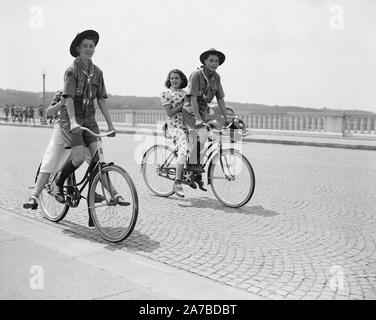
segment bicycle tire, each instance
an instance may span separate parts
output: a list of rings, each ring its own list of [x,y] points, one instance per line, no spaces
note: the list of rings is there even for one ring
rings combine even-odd
[[[58,222],[64,219],[69,209],[69,205],[65,203],[63,204],[59,203],[54,197],[51,193],[50,186],[52,182],[56,179],[58,174],[51,174],[48,182],[41,192],[39,196],[39,204],[44,217],[50,221],[54,222]],[[68,181],[68,185],[71,178],[69,176],[66,181]]]
[[[110,192],[105,190],[101,183],[101,173],[99,172],[95,175],[90,184],[88,196],[88,205],[89,213],[97,230],[104,239],[110,242],[116,243],[124,240],[130,236],[136,224],[138,216],[138,197],[136,188],[129,174],[122,168],[116,165],[111,165],[103,168],[102,173],[110,183],[112,189],[117,191],[125,200],[130,202],[130,206],[109,205],[107,201],[100,203],[95,203],[95,193],[99,194],[106,193],[105,197],[109,200],[111,197]],[[115,225],[115,217],[117,216],[121,222],[119,225]],[[115,208],[120,208],[119,213],[114,211]],[[119,180],[121,184],[117,184]],[[105,207],[105,211],[101,209]]]
[[[255,189],[255,175],[252,167],[248,159],[237,150],[225,149],[222,152],[222,159],[225,170],[223,169],[219,159],[219,154],[216,154],[211,163],[208,175],[209,179],[209,183],[214,194],[221,203],[229,207],[238,208],[247,204],[252,197]],[[241,162],[240,166],[233,161],[232,167],[228,162],[232,160],[229,158],[225,159],[232,156],[237,157]],[[231,171],[235,179],[230,181],[229,182],[223,170],[227,171],[227,177]],[[244,178],[243,168],[247,168],[246,173],[247,177]],[[239,182],[241,178],[247,182],[235,183],[235,181]],[[249,183],[246,181],[248,176]]]
[[[168,158],[174,151],[170,146],[157,144],[150,147],[148,149],[144,154],[142,160],[141,166],[142,176],[147,187],[156,195],[164,197],[168,197],[174,194],[173,187],[173,180],[175,179],[175,175],[171,173],[171,180],[168,178],[160,175],[158,171]],[[176,167],[177,156],[175,154],[170,166],[174,168]],[[159,162],[153,164],[150,159],[151,158]],[[158,151],[161,157],[161,158],[157,160],[158,156]]]

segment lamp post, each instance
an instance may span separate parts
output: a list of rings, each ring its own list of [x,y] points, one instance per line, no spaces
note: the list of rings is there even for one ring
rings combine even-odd
[[[46,116],[46,112],[45,97],[45,82],[46,74],[46,70],[43,70],[42,76],[43,78],[43,118],[42,122],[43,124],[47,124]]]

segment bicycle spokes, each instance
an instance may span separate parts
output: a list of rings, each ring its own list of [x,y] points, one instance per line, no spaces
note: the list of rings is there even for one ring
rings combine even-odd
[[[223,150],[221,157],[218,155],[213,161],[209,174],[209,181],[214,194],[220,202],[230,207],[241,207],[249,201],[253,194],[255,186],[255,179],[252,167],[249,162],[240,152],[227,149]]]
[[[138,199],[136,190],[132,181],[127,172],[123,169],[115,165],[111,165],[103,168],[94,178],[91,184],[89,192],[89,211],[93,219],[95,225],[102,236],[107,240],[113,242],[121,241],[130,235],[136,223],[138,211]],[[105,198],[101,203],[95,203],[98,196]]]

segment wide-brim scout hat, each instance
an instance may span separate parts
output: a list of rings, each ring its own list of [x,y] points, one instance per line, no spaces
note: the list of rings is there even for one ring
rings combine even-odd
[[[86,30],[82,32],[77,34],[75,38],[73,40],[70,46],[70,52],[73,57],[77,57],[79,55],[76,49],[76,47],[78,47],[81,41],[86,38],[90,38],[93,39],[95,46],[96,46],[99,40],[99,34],[94,30]]]
[[[215,50],[217,49],[212,48],[204,52],[200,55],[200,60],[203,65],[204,63],[204,62],[210,54],[214,54],[218,56],[219,58],[219,65],[223,64],[223,63],[225,60],[225,56],[222,52]]]

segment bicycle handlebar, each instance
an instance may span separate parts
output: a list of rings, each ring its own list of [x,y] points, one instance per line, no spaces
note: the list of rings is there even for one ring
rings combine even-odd
[[[74,127],[69,131],[73,131],[71,130],[79,127],[80,127],[81,130],[84,131],[88,132],[90,134],[97,137],[107,137],[115,132],[116,131],[111,131],[101,134],[94,133],[94,132],[89,129],[85,127],[83,127],[79,125]]]
[[[233,121],[230,121],[228,125],[227,126],[223,126],[223,128],[222,129],[218,129],[215,127],[206,122],[203,122],[202,125],[207,127],[212,130],[214,130],[212,129],[220,131],[226,129],[227,129],[231,127],[233,123]]]

